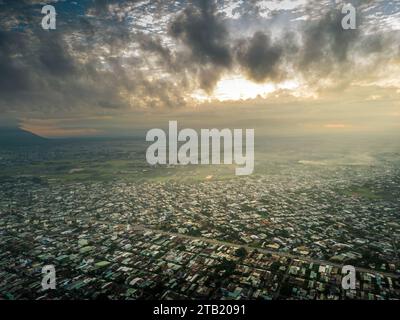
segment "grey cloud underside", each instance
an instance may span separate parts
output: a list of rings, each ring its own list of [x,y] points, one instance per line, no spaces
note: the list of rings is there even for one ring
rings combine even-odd
[[[237,61],[244,70],[247,77],[257,82],[263,82],[268,79],[274,79],[278,78],[281,72],[279,69],[280,62],[284,53],[284,46],[272,44],[270,36],[260,31],[255,33],[252,39],[240,41],[237,50]]]
[[[3,110],[8,109],[12,111],[18,110],[32,112],[45,110],[56,113],[63,111],[67,112],[75,110],[129,108],[133,107],[140,108],[144,107],[153,108],[166,106],[171,107],[184,104],[183,98],[176,87],[171,82],[156,79],[151,82],[145,71],[140,70],[144,57],[139,57],[128,59],[120,56],[120,51],[126,47],[124,43],[135,40],[128,33],[113,28],[111,33],[100,35],[96,32],[80,35],[84,38],[93,37],[98,39],[79,42],[75,47],[67,39],[67,35],[63,33],[36,30],[32,33],[28,32],[0,32],[0,105]],[[99,52],[105,57],[99,62]],[[105,50],[110,55],[103,55]]]
[[[33,17],[22,3],[16,7],[7,6],[0,16],[0,23],[5,26],[7,21],[13,18],[29,22],[29,27],[6,27],[0,33],[0,111],[25,112],[57,112],[148,108],[152,109],[180,107],[192,102],[187,93],[200,88],[210,93],[222,76],[231,72],[240,72],[253,82],[278,81],[289,79],[294,75],[303,75],[305,79],[314,85],[318,85],[318,80],[328,78],[343,82],[350,82],[358,72],[355,60],[371,56],[374,62],[371,68],[375,68],[399,55],[399,34],[395,32],[364,34],[361,28],[354,30],[342,30],[341,25],[342,14],[335,8],[331,8],[315,19],[297,24],[298,28],[276,35],[267,28],[259,28],[247,36],[232,34],[228,26],[235,22],[219,11],[218,2],[207,0],[195,0],[172,7],[161,1],[154,1],[151,8],[144,7],[139,9],[157,11],[159,16],[170,14],[163,33],[134,29],[127,19],[140,2],[134,0],[124,2],[108,1],[96,1],[93,7],[88,8],[89,16],[76,17],[67,23],[60,22],[56,31],[44,31]],[[258,1],[246,2],[245,15],[259,15]],[[136,53],[130,55],[122,54],[127,51]],[[115,11],[122,14],[112,16]]]
[[[229,68],[232,61],[228,40],[228,32],[222,20],[216,12],[216,7],[213,1],[207,0],[200,0],[193,2],[196,4],[185,9],[183,13],[177,16],[170,26],[170,34],[175,38],[180,40],[188,46],[191,50],[192,60],[205,64],[209,63],[215,65]]]
[[[1,56],[0,69],[8,72],[1,72],[0,87],[2,107],[10,107],[25,108],[32,111],[43,108],[48,110],[67,109],[71,108],[76,104],[75,100],[79,101],[82,106],[89,106],[94,102],[91,97],[96,97],[97,103],[104,101],[113,101],[112,98],[118,98],[113,89],[113,82],[122,76],[110,72],[104,73],[97,72],[92,62],[81,64],[68,51],[66,43],[60,35],[50,34],[40,35],[40,40],[33,35],[13,33],[10,41],[10,34],[1,33],[0,42],[6,41],[7,50],[1,50]],[[17,46],[15,40],[19,40],[22,43]],[[24,50],[19,49],[24,46]]]

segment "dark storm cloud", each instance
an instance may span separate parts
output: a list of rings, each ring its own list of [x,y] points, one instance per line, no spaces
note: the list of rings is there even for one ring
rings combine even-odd
[[[283,32],[278,39],[272,37],[268,29],[261,29],[249,37],[238,41],[232,38],[226,27],[226,20],[222,15],[217,13],[215,1],[194,1],[192,6],[183,11],[170,26],[170,34],[190,49],[191,59],[180,59],[181,67],[185,63],[183,70],[189,70],[193,76],[197,76],[199,86],[210,93],[224,72],[234,70],[238,66],[247,77],[255,82],[280,81],[286,78],[288,69],[310,80],[311,84],[316,85],[315,81],[332,77],[333,81],[345,71],[349,73],[356,72],[354,55],[364,57],[372,53],[381,54],[386,50],[394,38],[371,34],[363,34],[362,29],[363,17],[359,9],[357,16],[357,30],[343,30],[342,21],[344,15],[341,11],[341,5],[325,5],[320,13],[315,11],[316,1],[309,1],[310,12],[316,13],[312,20],[298,24],[298,29],[291,32]],[[260,6],[260,1],[249,1],[234,12],[241,11],[246,16],[251,15],[258,18],[261,11]],[[366,2],[352,1],[356,7],[366,6]],[[338,83],[344,80],[339,78]]]
[[[301,54],[300,69],[307,68],[314,64],[322,64],[331,65],[335,63],[341,63],[347,61],[349,52],[354,44],[355,44],[360,34],[359,29],[351,30],[353,29],[344,30],[341,23],[343,16],[339,10],[333,10],[326,13],[321,19],[311,22],[305,26],[302,33],[303,43]]]
[[[27,50],[26,44],[20,34],[11,35],[10,33],[4,31],[0,31],[0,92],[1,96],[11,93],[15,90],[17,92],[29,87],[29,70],[26,71],[23,62],[11,57],[19,52],[23,52]]]
[[[38,51],[38,59],[42,67],[46,69],[47,72],[52,75],[62,77],[68,76],[75,73],[76,63],[69,53],[65,42],[61,38],[52,36],[47,34],[42,38],[40,47]],[[43,40],[44,37],[47,40]]]
[[[342,20],[344,16],[341,11],[341,5],[337,5],[323,12],[319,18],[308,22],[300,29],[301,42],[299,46],[299,54],[292,59],[293,69],[304,76],[311,85],[318,85],[324,79],[330,80],[335,86],[349,85],[354,80],[362,80],[366,75],[370,76],[373,72],[386,65],[394,55],[393,45],[400,40],[399,32],[381,31],[376,29],[371,33],[371,25],[372,21],[368,21],[361,8],[368,6],[368,2],[353,1],[353,5],[357,8],[357,26],[355,30],[350,29],[346,30],[342,28]],[[369,60],[369,64],[365,64],[367,60]]]
[[[172,86],[157,80],[153,81],[146,80],[146,75],[139,70],[135,70],[141,61],[129,61],[117,56],[108,56],[99,62],[96,52],[99,48],[86,48],[87,51],[77,53],[70,50],[68,42],[63,34],[56,35],[52,33],[38,34],[7,32],[0,34],[0,109],[5,110],[41,111],[60,112],[71,110],[80,110],[110,108],[144,108],[143,101],[146,101],[149,105],[161,107],[163,100],[169,107],[173,102]],[[112,49],[116,49],[116,40],[113,41]],[[22,47],[28,49],[23,51]],[[135,95],[132,99],[131,95]]]
[[[24,32],[8,31],[3,33],[0,38],[8,40],[0,48],[1,64],[0,69],[7,72],[0,72],[1,95],[0,104],[1,108],[33,110],[42,108],[47,110],[66,109],[73,107],[74,100],[79,97],[81,105],[93,102],[90,98],[91,94],[100,94],[93,85],[95,81],[90,73],[87,73],[88,65],[81,65],[75,57],[68,50],[66,41],[61,34],[35,31]],[[96,84],[100,86],[107,77],[99,78]],[[21,50],[22,46],[26,50]]]
[[[152,75],[141,70],[146,55],[130,58],[121,57],[121,51],[128,49],[130,45],[137,43],[140,37],[129,29],[129,24],[110,22],[105,23],[97,18],[80,17],[71,24],[58,23],[57,30],[48,32],[40,28],[41,15],[30,28],[9,28],[0,32],[0,112],[38,112],[63,113],[71,111],[90,111],[97,112],[103,109],[119,109],[159,107],[169,107],[185,104],[180,88],[169,82],[157,79],[149,80]],[[168,51],[155,41],[151,42],[149,37],[146,41],[142,39],[143,50],[158,51],[168,54]],[[23,15],[29,13],[29,8],[24,8]]]
[[[255,33],[251,39],[240,41],[237,50],[237,58],[238,62],[245,72],[248,77],[249,78],[257,82],[263,82],[267,79],[274,79],[280,75],[279,66],[282,56],[284,53],[284,48],[279,45],[273,44],[270,36],[260,31]]]
[[[169,26],[169,35],[179,43],[185,45],[185,50],[176,53],[175,65],[171,68],[175,70],[180,70],[189,74],[196,82],[198,86],[207,92],[211,92],[223,73],[223,72],[232,69],[233,59],[228,30],[225,24],[223,16],[217,12],[216,2],[212,0],[192,0],[189,4],[180,14],[178,14]]]
[[[216,12],[216,6],[214,1],[210,0],[193,0],[193,5],[185,9],[183,13],[179,15],[170,27],[170,34],[175,38],[179,39],[189,48],[194,59],[201,63],[211,63],[218,66],[229,67],[231,63],[231,56],[228,41],[229,34],[222,20]]]

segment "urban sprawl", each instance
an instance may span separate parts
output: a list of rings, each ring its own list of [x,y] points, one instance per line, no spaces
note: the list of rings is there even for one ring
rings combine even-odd
[[[400,211],[400,172],[395,166],[347,167],[325,167],[303,162],[274,174],[218,180],[211,176],[202,181],[190,183],[175,181],[100,181],[52,183],[28,176],[3,177],[0,186],[0,298],[5,299],[332,299],[398,299],[400,295],[400,268],[398,250],[400,235],[399,215]],[[355,290],[344,290],[341,285],[342,276],[341,272],[344,265],[353,265],[357,270]],[[55,265],[57,285],[55,290],[43,290],[41,269],[47,265]]]

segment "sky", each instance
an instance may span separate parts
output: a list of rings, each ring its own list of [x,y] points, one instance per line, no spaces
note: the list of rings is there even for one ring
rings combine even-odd
[[[349,1],[356,9],[356,30],[344,30],[341,25],[343,0],[202,0],[174,1],[156,0],[142,1],[90,0],[76,1],[0,0],[0,124],[17,123],[22,128],[47,137],[111,136],[128,135],[140,129],[167,126],[168,120],[179,120],[183,125],[197,128],[226,127],[258,128],[270,133],[345,132],[400,132],[400,1],[375,0]],[[54,5],[57,13],[56,30],[43,30],[41,8],[46,4]]]

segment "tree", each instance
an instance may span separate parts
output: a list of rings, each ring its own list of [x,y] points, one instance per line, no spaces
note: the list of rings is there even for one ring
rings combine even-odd
[[[237,249],[235,253],[236,256],[242,259],[244,259],[247,255],[247,250],[243,247],[241,247]]]

